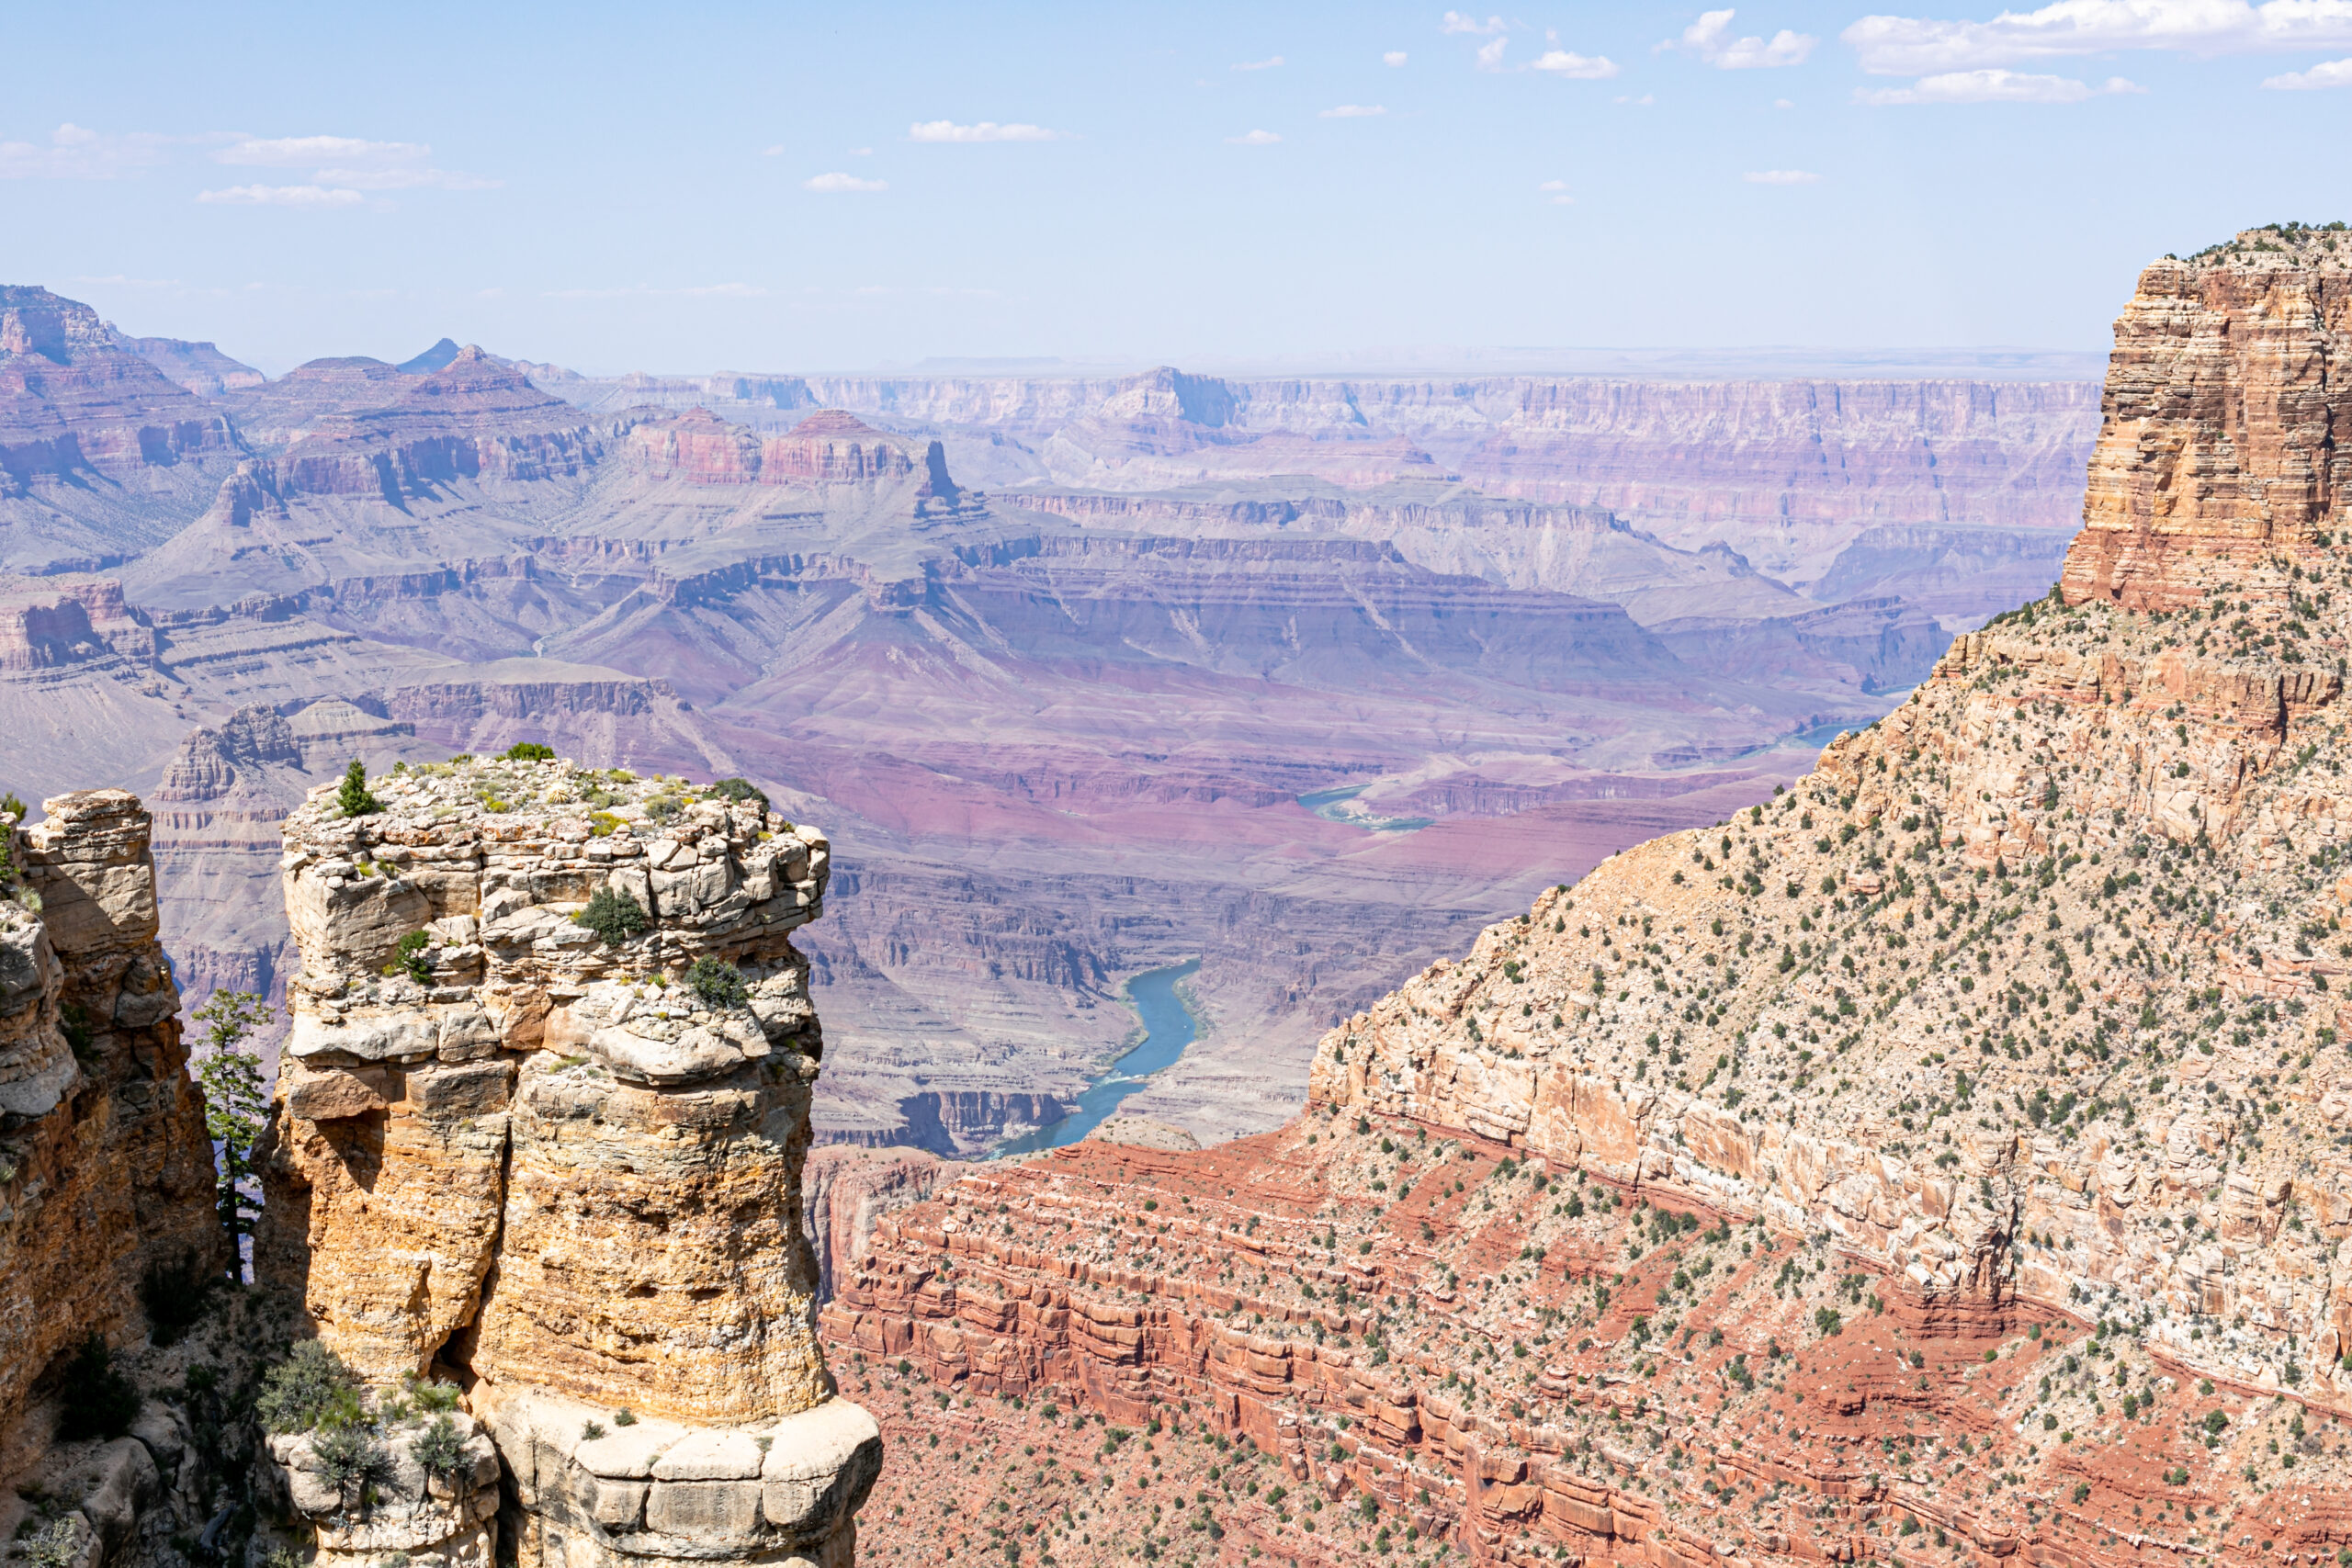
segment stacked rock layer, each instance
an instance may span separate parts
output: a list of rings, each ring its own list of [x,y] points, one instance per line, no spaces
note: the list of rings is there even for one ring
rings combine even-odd
[[[876,1401],[906,1398],[919,1381],[1023,1395],[1026,1410],[973,1416],[974,1441],[1044,1445],[1094,1470],[1051,1528],[1057,1558],[1104,1561],[1139,1527],[1181,1558],[1257,1548],[1324,1562],[1380,1541],[1516,1562],[2018,1554],[2041,1562],[2319,1560],[2352,1544],[2352,543],[2347,508],[2352,237],[2341,231],[2267,230],[2147,272],[2119,332],[2086,517],[2057,592],[1961,639],[1905,707],[1828,748],[1810,777],[1722,823],[1622,852],[1333,1031],[1319,1044],[1304,1120],[1261,1142],[1197,1156],[1070,1151],[887,1219],[826,1322]],[[1163,1421],[1179,1441],[1129,1474],[1134,1450],[1073,1445],[1061,1399],[1115,1422]],[[952,1528],[914,1512],[912,1546]]]
[[[0,818],[0,1426],[13,1425],[38,1380],[92,1332],[119,1342],[138,1326],[141,1286],[153,1271],[202,1278],[224,1267],[225,1237],[213,1201],[213,1163],[200,1101],[188,1080],[170,966],[159,946],[149,818],[137,797],[117,789],[72,793],[44,802],[45,820],[29,829]]]
[[[357,813],[324,787],[286,822],[283,881],[302,972],[293,984],[257,1272],[300,1296],[324,1345],[379,1387],[427,1374],[455,1378],[506,1466],[521,1561],[565,1567],[647,1558],[848,1561],[854,1511],[880,1462],[873,1422],[834,1394],[814,1333],[815,1268],[800,1229],[799,1184],[821,1038],[790,931],[818,915],[828,873],[826,840],[745,799],[550,761],[460,761],[380,777]],[[600,893],[629,914],[601,932],[574,919]]]

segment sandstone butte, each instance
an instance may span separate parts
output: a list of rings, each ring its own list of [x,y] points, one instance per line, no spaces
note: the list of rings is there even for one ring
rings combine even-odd
[[[346,1512],[314,1438],[273,1438],[295,1506],[317,1521],[321,1562],[371,1564],[394,1549],[485,1568],[503,1552],[536,1568],[668,1560],[849,1562],[857,1507],[881,1461],[873,1418],[835,1394],[813,1332],[817,1267],[801,1232],[799,1182],[822,1039],[790,932],[820,912],[830,852],[822,836],[743,799],[553,761],[459,761],[405,770],[378,782],[380,811],[346,817],[325,786],[286,822],[283,871],[289,923],[302,959],[280,1071],[255,1278],[300,1301],[320,1340],[379,1389],[432,1377],[463,1388],[462,1435],[481,1441],[483,1482],[503,1476],[514,1502],[499,1545],[499,1489],[426,1497],[396,1526]],[[571,919],[599,888],[618,892],[645,915],[642,931],[602,937]],[[705,960],[740,978],[742,996],[705,998],[680,977]]]
[[[2352,1551],[2352,807],[2344,681],[2352,647],[2352,238],[2290,227],[2148,267],[2118,330],[2083,527],[2053,593],[1961,638],[1903,707],[1827,748],[1809,777],[1718,826],[1652,840],[1538,899],[1320,1040],[1305,1113],[1279,1131],[1193,1155],[1092,1143],[978,1171],[882,1220],[821,1320],[845,1387],[877,1413],[894,1457],[865,1513],[867,1561],[925,1562],[985,1550],[1025,1562],[1771,1562],[2318,1563]]]
[[[268,1123],[255,1150],[267,1201],[253,1246],[254,1287],[210,1304],[202,1282],[227,1266],[202,1101],[186,1072],[177,993],[159,947],[148,816],[135,796],[111,789],[51,798],[38,828],[10,827],[0,926],[0,1462],[14,1486],[0,1529],[52,1565],[263,1562],[274,1551],[330,1568],[725,1562],[848,1568],[858,1508],[881,1462],[875,1420],[836,1393],[815,1335],[818,1268],[803,1233],[799,1186],[822,1038],[790,933],[821,911],[830,846],[745,788],[723,792],[557,762],[457,760],[381,776],[356,814],[322,785],[284,824],[283,891],[301,960]],[[263,1371],[311,1338],[342,1362],[349,1416],[252,1424]],[[67,1430],[90,1336],[111,1344],[137,1414],[92,1437]],[[601,888],[634,901],[637,927],[594,931],[570,919]]]

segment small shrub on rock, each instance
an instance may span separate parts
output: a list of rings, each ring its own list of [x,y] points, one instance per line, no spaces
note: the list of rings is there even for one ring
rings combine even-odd
[[[386,974],[402,973],[420,985],[430,985],[433,977],[432,962],[426,955],[430,943],[429,933],[420,930],[404,935],[397,945],[397,955],[394,963],[386,968]]]
[[[739,969],[730,964],[708,954],[696,959],[686,972],[684,983],[707,1006],[714,1009],[741,1007],[749,1000],[749,988]]]
[[[57,1519],[33,1536],[28,1544],[21,1549],[27,1568],[74,1568],[83,1556],[83,1541],[72,1517]]]
[[[573,917],[574,922],[589,930],[608,945],[616,945],[647,929],[651,921],[646,910],[628,894],[605,886],[595,890],[585,907]]]
[[[420,1411],[432,1414],[445,1413],[457,1409],[459,1400],[459,1390],[454,1385],[441,1382],[419,1381],[411,1385],[415,1404]]]
[[[141,1280],[140,1295],[150,1327],[151,1343],[159,1348],[169,1347],[203,1317],[209,1304],[211,1289],[219,1281],[198,1265],[193,1251],[184,1251],[176,1259],[157,1261],[150,1265]]]
[[[445,1478],[455,1474],[466,1460],[465,1444],[449,1415],[442,1414],[409,1445],[411,1455],[429,1477]]]
[[[737,803],[756,800],[763,809],[769,805],[769,799],[764,793],[742,777],[729,777],[715,781],[709,787],[707,794]]]
[[[313,1449],[323,1480],[335,1489],[346,1507],[368,1503],[372,1490],[390,1481],[396,1472],[390,1455],[364,1426],[355,1423],[327,1428],[314,1440]]]
[[[65,1371],[58,1398],[59,1417],[55,1435],[60,1442],[123,1437],[138,1416],[141,1402],[137,1390],[113,1364],[105,1338],[93,1330]]]
[[[254,1408],[268,1432],[282,1434],[306,1432],[317,1427],[356,1425],[363,1415],[358,1393],[359,1381],[352,1370],[315,1339],[297,1343],[289,1356],[267,1373]]]
[[[554,760],[555,754],[553,749],[540,742],[516,742],[503,753],[503,760],[517,761],[538,761]]]

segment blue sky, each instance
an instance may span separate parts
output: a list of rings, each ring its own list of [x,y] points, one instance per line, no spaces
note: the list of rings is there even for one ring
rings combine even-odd
[[[1133,363],[1290,362],[1397,347],[1541,345],[1876,347],[1937,345],[2098,349],[2140,265],[2263,220],[2352,217],[2352,0],[2073,0],[2009,17],[1980,0],[1831,5],[1540,6],[1462,15],[1437,5],[923,6],[60,6],[16,8],[0,120],[0,276],[86,299],[130,332],[203,338],[273,372],[328,353],[405,357],[442,334],[588,370],[863,369],[944,356],[1047,356]]]

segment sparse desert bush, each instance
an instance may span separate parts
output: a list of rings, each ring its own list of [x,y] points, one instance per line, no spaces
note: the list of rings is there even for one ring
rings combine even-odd
[[[594,932],[606,945],[616,945],[645,930],[651,923],[648,913],[630,895],[608,886],[596,889],[584,908],[572,917],[575,922]]]
[[[707,1006],[713,1008],[740,1007],[749,1000],[749,989],[739,969],[724,961],[709,955],[696,958],[684,976],[684,984]]]
[[[254,1410],[267,1430],[276,1434],[300,1433],[322,1427],[355,1426],[365,1415],[359,1398],[359,1381],[352,1370],[315,1339],[299,1342],[287,1359],[266,1373]]]

